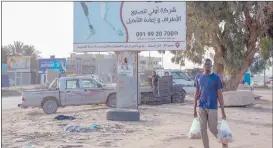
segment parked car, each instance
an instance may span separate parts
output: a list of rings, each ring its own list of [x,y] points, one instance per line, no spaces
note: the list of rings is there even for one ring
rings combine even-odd
[[[273,78],[271,76],[268,81],[266,83],[267,86],[271,88],[272,88],[273,82]]]
[[[256,80],[252,80],[251,84],[249,85],[252,87],[260,87],[264,85],[263,83],[259,82]]]
[[[90,77],[61,77],[63,78],[58,78],[53,81],[50,85],[48,89],[38,90],[33,90],[23,91],[22,96],[22,103],[17,106],[23,108],[34,107],[38,107],[43,109],[46,114],[52,114],[56,112],[59,107],[72,106],[86,105],[99,104],[105,104],[109,107],[114,108],[116,107],[116,88],[113,86],[108,86],[103,84],[97,80]],[[140,88],[140,93],[151,93],[153,90],[145,88]]]

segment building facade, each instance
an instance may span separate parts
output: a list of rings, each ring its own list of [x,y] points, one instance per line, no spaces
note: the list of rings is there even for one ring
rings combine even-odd
[[[161,62],[162,62],[160,57],[151,57],[139,56],[139,72],[142,73],[146,71],[144,70],[156,70],[161,69],[163,68]]]
[[[116,79],[116,73],[117,65],[116,67],[117,58],[116,54],[112,53],[113,54],[87,54],[89,53],[80,54],[72,53],[67,59],[67,63],[66,72],[69,76],[69,74],[86,75],[97,75],[105,81],[115,81]],[[153,57],[149,58],[144,56],[139,56],[139,62],[138,66],[139,70],[139,73],[144,73],[146,69],[147,70],[149,69],[154,70],[161,69],[162,67],[160,63],[161,62],[161,58]]]
[[[25,85],[38,84],[39,82],[38,68],[38,62],[36,58],[37,57],[25,56],[9,56],[7,62],[7,75],[9,76],[9,80],[12,85],[16,85],[18,86]]]

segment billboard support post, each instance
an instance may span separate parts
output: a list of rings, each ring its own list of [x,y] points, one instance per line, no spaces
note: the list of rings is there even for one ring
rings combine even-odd
[[[119,121],[136,121],[140,120],[140,113],[138,109],[139,100],[138,69],[138,51],[132,52],[134,51],[124,51],[122,52],[117,52],[118,61],[117,64],[117,73],[116,96],[117,100],[116,104],[116,108],[112,109],[109,109],[106,114],[108,120]]]

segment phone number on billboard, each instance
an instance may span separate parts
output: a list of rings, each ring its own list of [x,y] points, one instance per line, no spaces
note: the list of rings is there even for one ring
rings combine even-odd
[[[136,32],[136,36],[138,37],[151,36],[177,36],[178,35],[178,31],[157,31],[153,32]]]

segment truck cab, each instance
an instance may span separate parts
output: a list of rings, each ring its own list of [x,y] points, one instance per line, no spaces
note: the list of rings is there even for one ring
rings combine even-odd
[[[173,79],[173,84],[178,84],[182,85],[183,88],[187,95],[193,95],[195,92],[194,81],[187,76],[182,70],[178,69],[165,69],[163,70],[158,70],[156,71],[157,73],[160,77],[165,76],[172,75]]]

